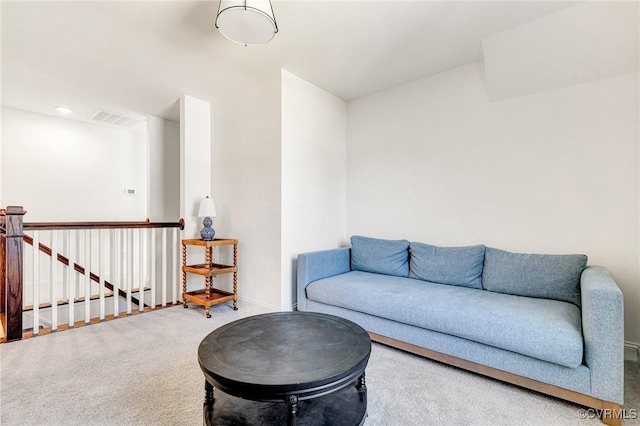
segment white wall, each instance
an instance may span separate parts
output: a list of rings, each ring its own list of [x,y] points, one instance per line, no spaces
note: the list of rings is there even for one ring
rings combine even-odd
[[[187,239],[200,238],[200,232],[203,226],[202,219],[197,217],[200,202],[202,198],[211,195],[211,107],[209,103],[183,94],[180,99],[180,177],[179,181],[180,189],[180,217],[184,219],[184,229],[181,237]],[[186,249],[187,265],[205,263],[205,251],[202,247],[188,246]],[[186,274],[187,291],[203,288],[205,280],[201,277],[193,274]]]
[[[238,292],[242,300],[254,302],[269,310],[280,310],[281,298],[280,266],[281,262],[280,177],[280,69],[276,72],[247,77],[241,89],[230,87],[226,94],[212,102],[212,194],[216,203],[217,217],[214,221],[217,236],[239,239],[238,274]],[[216,277],[216,284],[228,289],[232,286],[230,275]],[[219,250],[220,259],[230,259],[227,251]]]
[[[139,221],[147,218],[147,158],[145,129],[135,130],[87,123],[29,112],[2,106],[2,149],[0,205],[22,205],[27,211],[26,221]],[[136,189],[136,195],[125,195],[126,188]]]
[[[176,222],[181,217],[180,212],[180,123],[152,116],[147,116],[147,123],[149,162],[148,197],[148,215],[151,221],[159,221]],[[173,265],[171,260],[172,252],[167,251],[167,260],[169,264],[166,272],[162,267],[162,231],[156,230],[149,230],[155,233],[156,242],[155,253],[150,254],[155,257],[157,283],[156,292],[156,301],[162,301],[162,294],[161,277],[166,274],[170,283],[170,277],[182,276],[176,269],[180,265]],[[191,251],[193,259],[189,258],[189,264],[198,263],[203,257],[203,251],[197,252]],[[199,289],[203,286],[203,280],[198,278],[190,277],[191,281],[195,281]],[[168,240],[167,244],[171,244],[171,236],[174,230],[165,230]],[[178,239],[183,238],[183,233],[178,231]],[[150,302],[150,294],[146,299]]]
[[[148,210],[149,218],[153,221],[178,221],[180,214],[180,123],[156,117],[148,116],[147,121],[149,164],[148,195]]]
[[[297,254],[306,252],[337,247],[347,242],[346,227],[346,103],[333,95],[282,69],[282,149],[282,210],[282,256],[281,261],[282,273],[282,308],[289,308],[295,303],[296,291]]]
[[[347,195],[348,233],[386,238],[401,238],[446,246],[482,243],[511,251],[549,253],[586,253],[591,265],[604,265],[610,270],[625,295],[625,333],[627,341],[640,342],[639,203],[639,139],[638,72],[494,103],[488,101],[480,64],[471,64],[348,103]]]
[[[211,194],[211,108],[209,103],[189,96],[183,95],[180,100],[180,215],[185,221],[185,226],[183,234],[184,238],[200,238],[201,220],[197,216],[200,200]]]

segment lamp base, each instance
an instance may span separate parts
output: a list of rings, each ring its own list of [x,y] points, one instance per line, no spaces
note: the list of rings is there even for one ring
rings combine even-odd
[[[206,241],[210,241],[214,240],[215,232],[215,231],[212,226],[212,219],[208,217],[206,217],[203,221],[203,225],[204,225],[203,229],[201,231],[201,236],[202,240]]]

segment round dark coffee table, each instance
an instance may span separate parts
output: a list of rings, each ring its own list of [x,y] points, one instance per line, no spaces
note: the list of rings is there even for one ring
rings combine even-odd
[[[248,317],[223,326],[210,333],[201,343],[198,350],[198,360],[205,377],[204,423],[214,425],[274,425],[278,424],[299,425],[362,425],[366,417],[367,399],[365,373],[371,350],[371,341],[366,331],[356,324],[345,319],[325,314],[309,312],[282,312]]]

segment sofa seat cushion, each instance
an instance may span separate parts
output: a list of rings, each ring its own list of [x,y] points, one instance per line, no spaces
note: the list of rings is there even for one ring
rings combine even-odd
[[[580,366],[583,358],[583,342],[581,328],[581,313],[578,307],[570,303],[560,301],[517,296],[464,287],[438,284],[407,278],[396,277],[357,271],[353,271],[313,282],[306,288],[307,298],[311,300],[463,338],[572,368]]]

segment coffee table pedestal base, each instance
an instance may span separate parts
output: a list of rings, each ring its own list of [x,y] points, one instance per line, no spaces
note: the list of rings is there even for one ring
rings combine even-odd
[[[366,389],[358,390],[355,383],[335,392],[316,398],[298,401],[296,409],[295,426],[359,426],[365,423],[367,408],[367,400]],[[204,425],[235,426],[263,425],[267,426],[292,424],[288,420],[288,406],[284,402],[263,402],[247,400],[228,395],[216,388],[214,395],[214,400],[212,404],[205,403],[203,407]]]

